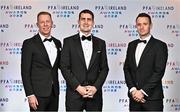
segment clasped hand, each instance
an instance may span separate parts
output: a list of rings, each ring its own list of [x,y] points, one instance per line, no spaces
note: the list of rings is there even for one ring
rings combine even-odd
[[[132,96],[133,98],[136,102],[145,103],[146,100],[144,98],[144,94],[139,90],[136,90],[132,91]]]
[[[83,98],[93,98],[93,97],[97,90],[95,86],[89,86],[91,85],[85,86],[81,86],[79,85],[76,90],[81,94]]]

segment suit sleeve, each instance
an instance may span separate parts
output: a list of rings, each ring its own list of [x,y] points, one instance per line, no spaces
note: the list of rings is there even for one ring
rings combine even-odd
[[[144,86],[142,89],[149,95],[153,92],[154,92],[153,89],[154,88],[160,83],[161,83],[162,78],[164,75],[165,70],[167,61],[168,55],[167,45],[164,43],[157,43],[156,46],[157,44],[156,49],[156,56],[155,60],[154,69],[152,76]]]
[[[100,65],[100,69],[99,76],[95,82],[94,85],[98,91],[99,88],[103,88],[102,87],[105,81],[108,74],[109,69],[107,60],[106,47],[105,41],[103,41],[102,46],[102,51]]]
[[[68,40],[66,39],[64,39],[62,52],[61,53],[61,59],[60,63],[61,67],[61,71],[63,76],[66,81],[67,84],[71,86],[74,90],[79,86],[77,85],[80,85],[79,81],[78,81],[74,75],[71,70],[71,65],[70,52],[70,48],[69,48],[70,46],[68,44]]]
[[[22,48],[21,63],[21,78],[22,76],[23,85],[25,90],[26,96],[32,95],[34,93],[32,87],[31,83],[31,79],[30,74],[31,76],[31,71],[32,55],[32,48],[29,42],[30,41],[25,40],[23,43]]]
[[[126,57],[123,69],[124,70],[125,80],[126,83],[129,90],[133,87],[137,87],[136,86],[133,81],[132,76],[132,74],[130,72],[130,65],[131,61],[130,63],[130,58],[132,54],[130,54],[130,48],[131,44],[129,44],[127,50]]]

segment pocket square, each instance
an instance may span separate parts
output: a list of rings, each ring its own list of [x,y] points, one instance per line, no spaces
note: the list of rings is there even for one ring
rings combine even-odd
[[[97,53],[101,53],[101,51],[97,51]]]
[[[58,49],[61,51],[61,48]]]

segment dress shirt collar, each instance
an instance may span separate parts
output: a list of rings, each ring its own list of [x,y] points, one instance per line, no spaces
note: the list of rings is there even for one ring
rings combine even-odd
[[[146,42],[147,44],[150,39],[152,35],[151,35],[147,36],[147,37],[143,39],[139,38],[141,40],[146,40]]]
[[[43,42],[46,37],[48,39],[53,38],[51,36],[47,37],[44,36],[39,32],[40,37]]]

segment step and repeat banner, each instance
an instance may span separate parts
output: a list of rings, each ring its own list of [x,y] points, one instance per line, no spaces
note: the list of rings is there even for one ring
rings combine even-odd
[[[123,66],[125,58],[128,42],[138,38],[138,34],[135,27],[135,19],[139,12],[143,12],[147,13],[152,17],[153,25],[152,32],[153,36],[167,43],[169,55],[165,74],[162,81],[165,96],[164,101],[164,111],[180,111],[180,93],[179,89],[180,81],[180,51],[179,53],[180,45],[180,0],[0,0],[0,111],[29,111],[27,99],[25,96],[24,90],[21,78],[20,66],[21,62],[21,49],[23,40],[31,37],[37,33],[38,31],[36,24],[36,17],[39,11],[47,11],[51,13],[53,18],[54,23],[52,31],[52,35],[57,38],[62,42],[64,38],[77,33],[78,29],[78,24],[77,24],[79,12],[84,9],[89,9],[93,11],[95,15],[95,23],[92,33],[106,41],[108,61],[110,70],[103,88],[103,111],[128,111],[129,102],[127,95],[127,88],[125,82],[123,70]],[[65,94],[66,84],[59,70],[60,90],[60,96],[59,111],[65,111]]]

